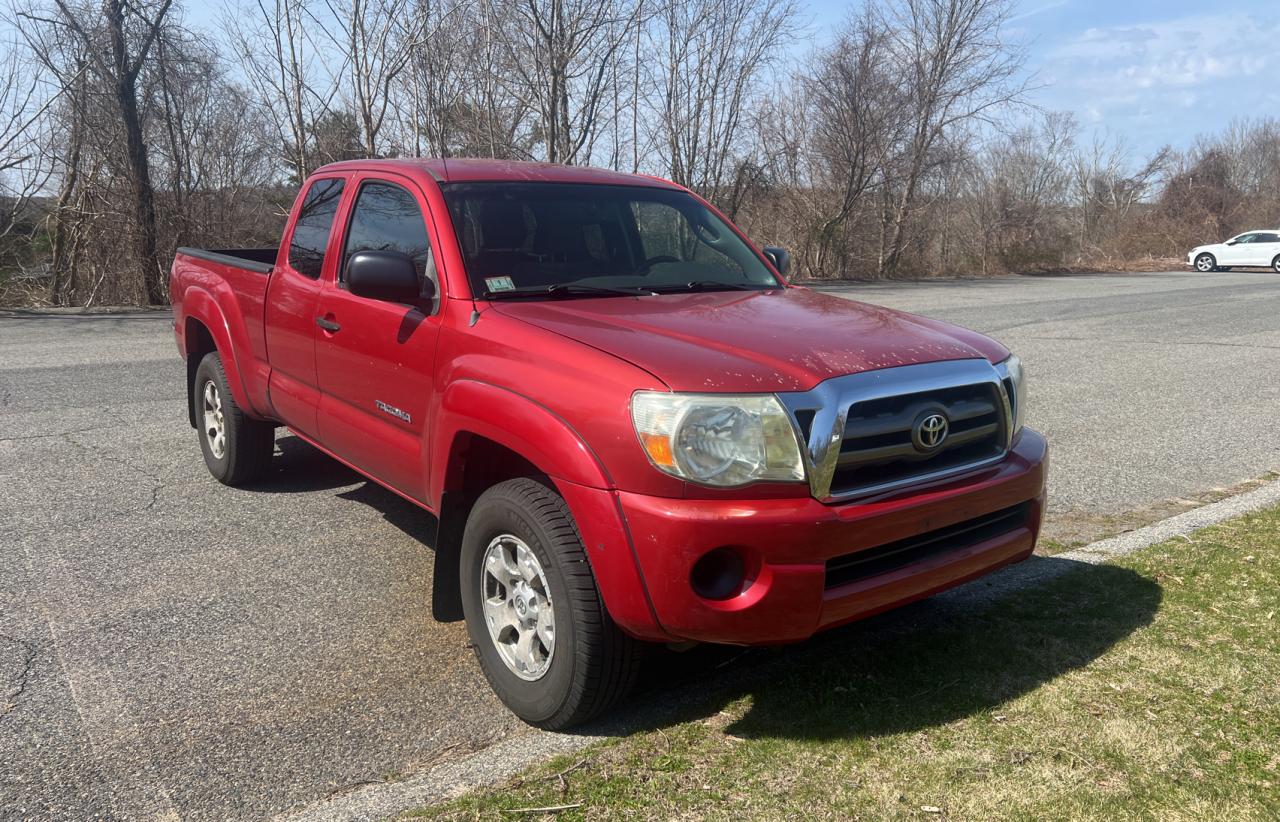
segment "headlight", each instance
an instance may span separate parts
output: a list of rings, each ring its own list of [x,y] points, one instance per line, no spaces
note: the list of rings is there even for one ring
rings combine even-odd
[[[768,395],[677,394],[644,391],[633,395],[631,407],[634,426],[640,441],[651,462],[659,469],[671,475],[706,485],[735,486],[757,481],[804,481],[805,474],[798,441],[790,419],[776,397]]]
[[[1027,392],[1025,371],[1020,359],[1016,355],[1011,355],[1000,364],[1004,372],[1003,376],[1012,386],[1010,398],[1013,408],[1014,417],[1013,434],[1015,435],[1022,429],[1025,418],[1026,397]]]

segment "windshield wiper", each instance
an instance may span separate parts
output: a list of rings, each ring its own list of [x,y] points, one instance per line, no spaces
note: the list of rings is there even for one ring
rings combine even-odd
[[[612,287],[596,286],[573,283],[560,283],[547,286],[530,286],[496,291],[486,290],[482,295],[484,299],[494,300],[533,297],[560,296],[653,296],[656,292],[650,288]]]
[[[680,284],[665,284],[653,286],[651,290],[662,293],[668,293],[682,291],[736,290],[749,290],[753,291],[768,290],[752,284],[705,280],[696,280]]]

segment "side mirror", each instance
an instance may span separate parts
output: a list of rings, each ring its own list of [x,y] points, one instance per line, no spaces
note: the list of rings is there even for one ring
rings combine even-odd
[[[425,290],[420,284],[414,261],[403,253],[392,251],[360,251],[351,256],[347,262],[346,283],[351,293],[363,297],[388,302],[417,305],[434,297],[434,293],[423,293],[432,289],[429,282]]]
[[[762,252],[774,266],[781,275],[787,276],[791,267],[791,256],[788,250],[779,246],[766,246],[762,248]]]
[[[1225,245],[1230,246],[1236,245],[1239,241],[1234,239],[1226,242]]]

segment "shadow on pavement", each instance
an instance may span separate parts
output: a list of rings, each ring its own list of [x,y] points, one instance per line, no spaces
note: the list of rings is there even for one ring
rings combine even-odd
[[[817,739],[873,737],[936,726],[991,709],[1089,663],[1153,619],[1161,601],[1161,589],[1154,581],[1121,567],[1037,556],[988,578],[902,609],[819,635],[807,642],[783,648],[740,648],[703,645],[683,654],[654,646],[632,703],[605,719],[576,730],[586,734],[622,735],[710,716],[742,697],[752,698],[747,712],[727,729],[737,736]],[[347,488],[336,495],[372,507],[394,526],[429,548],[438,524],[435,518],[292,436],[280,437],[272,474],[254,489],[274,493]]]
[[[1032,580],[1026,588],[1005,590],[992,602],[981,580],[957,591],[820,635],[803,644],[780,649],[700,648],[685,654],[661,653],[647,669],[636,709],[582,731],[617,735],[710,716],[741,697],[752,698],[747,713],[726,729],[741,737],[807,739],[868,738],[937,726],[994,708],[1095,660],[1132,633],[1151,622],[1162,600],[1160,585],[1126,568],[1037,557],[1009,570]]]
[[[292,434],[287,434],[276,439],[276,452],[269,474],[249,488],[255,492],[272,493],[297,493],[338,489],[353,486],[336,494],[340,498],[364,504],[376,510],[391,524],[430,548],[437,522],[433,515],[366,478]]]
[[[365,504],[379,512],[387,522],[421,543],[423,548],[434,552],[433,540],[436,534],[438,522],[436,517],[424,509],[402,498],[371,481],[365,481],[362,485],[337,494],[341,498]]]
[[[277,438],[275,455],[268,473],[248,488],[252,491],[266,493],[299,493],[334,489],[364,481],[363,477],[291,433]],[[389,491],[387,496],[394,497]]]

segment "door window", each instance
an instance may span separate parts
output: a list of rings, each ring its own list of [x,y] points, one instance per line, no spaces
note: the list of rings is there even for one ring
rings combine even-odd
[[[314,181],[307,192],[299,213],[290,242],[289,263],[295,270],[314,280],[320,276],[330,232],[344,185],[344,180],[328,178]]]
[[[414,196],[407,189],[392,183],[376,181],[366,183],[360,188],[349,225],[344,252],[341,281],[345,282],[346,263],[356,252],[373,250],[401,252],[413,260],[424,295],[438,294],[438,284],[432,252],[422,213]],[[426,289],[427,282],[435,289]]]

